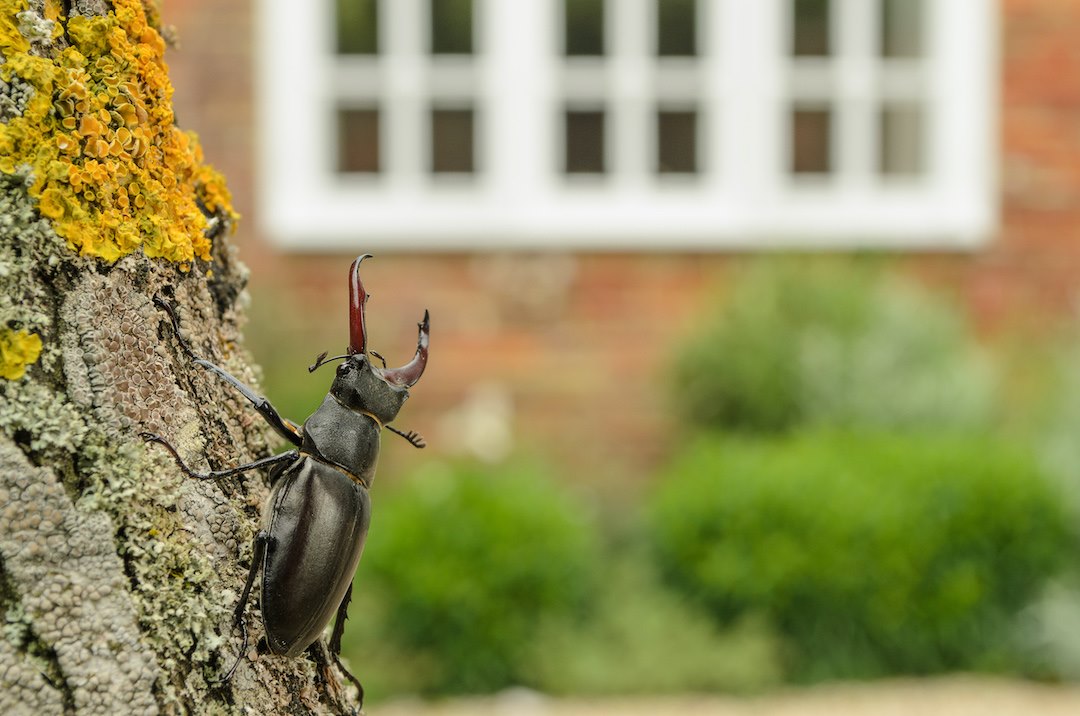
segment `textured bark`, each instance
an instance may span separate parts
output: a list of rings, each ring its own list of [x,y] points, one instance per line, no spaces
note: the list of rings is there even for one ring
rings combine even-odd
[[[231,213],[199,194],[198,203],[209,219],[204,234],[212,239],[211,260],[151,258],[148,243],[113,261],[79,251],[53,218],[43,218],[44,192],[32,165],[7,162],[0,176],[0,331],[40,335],[42,350],[21,378],[0,381],[0,714],[354,713],[355,696],[323,656],[288,659],[259,653],[255,646],[262,632],[255,598],[247,612],[252,644],[229,684],[219,680],[239,653],[241,638],[230,619],[248,569],[261,504],[267,493],[265,475],[256,473],[215,484],[185,478],[162,449],[146,446],[137,435],[143,430],[164,434],[195,469],[224,468],[270,454],[280,443],[239,395],[185,357],[154,297],[162,296],[175,304],[194,350],[253,385],[256,377],[240,344],[246,274],[227,242]],[[113,9],[97,0],[62,3],[41,0],[24,5],[16,23],[36,56],[48,57],[67,45],[67,33],[52,33],[48,14],[105,15]],[[0,87],[0,122],[22,116],[36,89],[7,75]]]

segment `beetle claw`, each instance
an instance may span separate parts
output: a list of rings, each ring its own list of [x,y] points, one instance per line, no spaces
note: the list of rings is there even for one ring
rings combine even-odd
[[[350,294],[350,340],[348,353],[353,354],[364,353],[366,349],[366,329],[364,309],[368,296],[359,275],[359,267],[363,260],[371,258],[371,254],[364,254],[355,259],[350,268],[349,290]]]
[[[416,352],[413,358],[409,363],[402,367],[383,371],[383,377],[390,383],[399,387],[408,388],[418,382],[425,369],[428,358],[430,327],[429,311],[425,310],[423,321],[418,324],[419,333]]]

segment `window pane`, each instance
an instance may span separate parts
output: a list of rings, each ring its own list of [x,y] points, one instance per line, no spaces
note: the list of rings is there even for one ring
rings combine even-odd
[[[697,8],[697,0],[658,0],[658,55],[663,56],[693,56],[697,54],[696,40]]]
[[[604,14],[604,0],[564,0],[564,10],[565,26],[564,30],[565,44],[565,54],[569,56],[596,56],[603,55],[605,51]]]
[[[882,56],[889,58],[904,58],[917,57],[921,54],[922,42],[921,24],[922,20],[922,0],[882,0]]]
[[[831,171],[830,149],[831,119],[831,111],[827,109],[795,109],[792,114],[792,172],[797,174],[812,173],[827,173]]]
[[[565,115],[565,170],[567,174],[588,173],[605,173],[605,113],[601,111],[568,111]]]
[[[473,0],[431,0],[431,50],[433,54],[473,54]]]
[[[793,54],[797,56],[826,56],[830,54],[830,0],[791,0],[793,11]]]
[[[881,113],[881,142],[880,169],[883,174],[892,175],[913,175],[921,173],[923,168],[923,121],[921,108],[914,104],[885,105]]]
[[[338,54],[378,54],[378,0],[336,0],[337,13],[336,18],[337,50]]]
[[[474,173],[474,112],[470,109],[433,109],[431,115],[432,145],[432,172],[437,173]]]
[[[697,111],[670,111],[660,110],[657,115],[658,143],[658,160],[657,171],[662,174],[671,173],[692,174],[698,172],[697,151]]]
[[[341,109],[338,113],[338,124],[339,172],[349,172],[376,173],[380,171],[380,112],[376,109]]]

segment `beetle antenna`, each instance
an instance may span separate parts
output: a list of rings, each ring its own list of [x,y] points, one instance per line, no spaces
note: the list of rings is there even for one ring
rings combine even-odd
[[[327,358],[328,351],[325,351],[317,356],[315,363],[308,367],[309,373],[312,373],[320,367],[332,361],[342,359],[348,358],[348,355],[341,355],[329,358]]]
[[[384,357],[376,351],[372,350],[368,350],[368,353],[372,356],[380,360],[384,369],[387,368],[387,363]]]
[[[420,434],[414,431],[403,432],[389,425],[383,427],[404,438],[415,448],[422,449],[426,447],[426,441]]]

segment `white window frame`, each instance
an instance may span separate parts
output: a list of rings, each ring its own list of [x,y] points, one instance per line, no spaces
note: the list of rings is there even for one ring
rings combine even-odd
[[[874,35],[876,1],[835,0],[832,71],[823,70],[818,60],[791,57],[790,0],[699,0],[700,37],[696,71],[685,69],[693,59],[655,57],[652,0],[606,0],[608,55],[603,61],[561,56],[561,0],[474,0],[475,48],[469,65],[427,52],[426,0],[380,0],[379,57],[342,59],[334,54],[333,1],[263,0],[258,11],[259,207],[264,231],[281,247],[294,250],[552,248],[582,250],[690,250],[783,248],[976,249],[997,229],[997,12],[994,0],[925,0],[925,59],[879,77]],[[873,103],[896,87],[902,95],[915,82],[926,101],[927,170],[921,181],[898,181],[875,174]],[[334,167],[334,111],[343,88],[381,95],[384,173],[368,176],[340,175]],[[834,98],[833,157],[838,173],[827,183],[789,174],[787,165],[788,111],[793,97],[817,98],[823,93]],[[429,173],[427,118],[436,83],[439,97],[474,100],[476,174],[465,178]],[[567,101],[607,98],[607,174],[597,177],[562,174],[562,116]],[[678,104],[697,92],[700,173],[691,177],[658,175],[654,172],[656,97]]]

